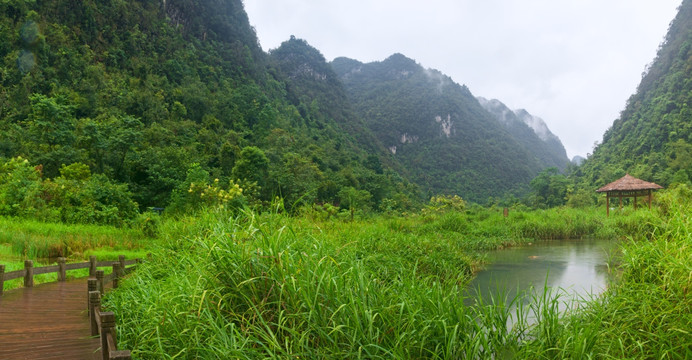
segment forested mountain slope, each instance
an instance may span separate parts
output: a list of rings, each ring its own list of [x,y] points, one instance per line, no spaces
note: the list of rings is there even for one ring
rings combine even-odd
[[[570,163],[563,145],[559,138],[551,132],[544,121],[540,118],[528,113],[525,109],[513,110],[509,109],[505,104],[496,99],[489,100],[482,97],[477,97],[480,104],[506,127],[514,138],[535,156],[543,167],[556,167],[562,171]]]
[[[398,170],[402,169],[355,113],[341,81],[320,52],[305,41],[292,36],[269,54],[270,61],[286,78],[287,97],[291,103],[295,104],[306,124],[302,124],[298,128],[311,128],[310,133],[314,133],[319,129],[324,129],[324,141],[334,142],[330,149],[337,150],[315,162],[319,163],[328,162],[328,168],[341,169],[339,173],[346,181],[337,178],[327,179],[320,189],[322,199],[341,203],[354,201],[353,196],[369,197],[372,206],[380,207],[383,200],[389,199],[387,207],[393,203],[404,208],[417,201],[417,188],[401,177]],[[360,196],[355,189],[361,189]],[[354,159],[359,161],[352,165]],[[353,158],[356,154],[359,158]]]
[[[542,168],[542,164],[521,144],[490,114],[480,104],[466,87],[455,83],[448,77],[437,71],[425,69],[414,61],[400,54],[395,54],[383,61],[365,64],[348,58],[337,58],[331,64],[342,80],[358,114],[380,141],[408,171],[412,178],[425,192],[458,194],[467,199],[484,202],[491,196],[501,196],[508,192],[522,194],[532,177]]]
[[[61,170],[64,165],[79,164],[81,181],[94,174],[101,183],[127,184],[127,192],[143,209],[150,206],[167,207],[177,200],[186,206],[198,189],[190,184],[214,186],[212,178],[227,188],[230,179],[246,190],[243,194],[250,202],[265,203],[280,195],[288,206],[301,203],[324,202],[348,205],[349,199],[358,199],[361,207],[377,207],[382,199],[389,198],[389,206],[396,205],[394,198],[416,200],[415,189],[395,174],[384,175],[375,144],[365,148],[357,139],[364,138],[340,108],[306,95],[288,68],[278,60],[280,51],[271,57],[262,51],[240,0],[178,0],[88,1],[0,1],[0,159],[4,163],[19,155],[37,168],[30,177],[41,184],[12,201],[0,195],[10,205],[0,207],[0,213],[16,215],[55,205],[70,198],[47,188],[57,179],[71,180],[75,171]],[[337,93],[340,88],[336,82],[328,82],[319,93]],[[385,185],[367,189],[377,176]],[[12,181],[0,178],[2,185]]]
[[[606,132],[601,143],[595,148],[593,153],[576,172],[584,186],[595,187],[601,186],[622,176],[627,172],[634,176],[666,186],[675,182],[688,182],[692,174],[692,110],[689,105],[692,98],[692,1],[684,0],[679,9],[679,13],[673,21],[655,59],[643,77],[636,93],[630,97],[620,116]]]

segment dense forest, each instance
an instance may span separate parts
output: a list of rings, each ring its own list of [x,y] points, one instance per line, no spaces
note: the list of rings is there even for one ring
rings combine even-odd
[[[480,104],[508,129],[511,135],[532,154],[537,158],[543,167],[556,167],[561,170],[565,169],[569,163],[566,151],[560,139],[550,131],[545,123],[542,119],[531,114],[524,109],[512,110],[507,107],[504,103],[496,99],[489,100],[481,97],[477,97]]]
[[[37,217],[54,221],[124,224],[150,208],[162,208],[173,215],[208,206],[267,208],[272,205],[292,212],[306,206],[329,214],[339,211],[406,211],[418,208],[435,194],[458,195],[473,202],[510,204],[520,201],[536,207],[594,203],[593,188],[628,173],[665,186],[691,180],[692,154],[689,111],[691,4],[685,0],[657,56],[619,118],[582,166],[568,165],[559,139],[541,139],[519,118],[505,123],[480,103],[469,90],[438,71],[427,69],[401,54],[368,65],[343,57],[328,63],[319,51],[294,36],[266,54],[261,48],[240,0],[43,1],[7,0],[0,5],[0,215]]]
[[[165,207],[167,211],[190,210],[205,204],[265,205],[279,197],[287,209],[303,204],[328,203],[340,206],[378,209],[386,198],[385,206],[405,209],[419,200],[416,188],[380,161],[385,153],[348,112],[348,107],[339,96],[339,82],[313,83],[313,94],[336,94],[329,104],[313,97],[296,77],[289,58],[280,49],[269,55],[262,51],[240,0],[198,2],[189,0],[149,1],[18,1],[4,1],[0,5],[0,151],[3,170],[0,185],[3,215],[33,215],[55,220],[118,223],[149,207]]]
[[[13,0],[0,3],[0,161],[3,171],[0,180],[1,214],[31,216],[70,222],[122,223],[148,208],[164,208],[169,212],[186,212],[205,205],[265,207],[277,201],[288,210],[318,203],[326,212],[334,209],[400,211],[416,208],[434,193],[458,194],[476,202],[508,192],[525,193],[530,180],[543,166],[483,110],[465,87],[459,86],[438,72],[431,72],[398,54],[382,64],[412,68],[412,83],[373,83],[379,115],[374,117],[348,90],[354,88],[328,63],[317,49],[294,37],[268,53],[262,51],[240,0],[96,1],[33,1]],[[450,88],[440,96],[400,98],[404,102],[392,103],[390,95],[412,91],[427,94],[435,84]],[[403,116],[406,112],[419,115],[438,130],[425,129]],[[407,126],[397,128],[398,134],[377,131],[396,122]],[[421,144],[410,144],[410,139],[421,137]],[[454,136],[443,136],[447,125]],[[395,155],[390,147],[399,146]]]

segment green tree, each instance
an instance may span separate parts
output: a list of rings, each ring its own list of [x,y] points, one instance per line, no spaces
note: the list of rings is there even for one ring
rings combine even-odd
[[[232,175],[234,179],[243,182],[252,182],[256,183],[263,195],[263,200],[267,200],[270,195],[266,191],[269,166],[269,161],[265,154],[260,148],[253,146],[243,147],[240,153],[240,155],[232,170]]]
[[[286,204],[292,209],[302,204],[309,204],[314,202],[317,197],[318,189],[323,176],[321,172],[317,166],[309,160],[295,153],[286,153],[283,157],[281,166],[277,169],[278,173],[271,174],[273,179],[277,182],[277,187]]]
[[[42,186],[40,170],[31,165],[29,161],[21,157],[15,157],[0,165],[0,215],[34,215],[34,211],[37,207],[41,207],[42,199],[39,198]]]
[[[79,161],[82,157],[79,151],[74,147],[76,139],[74,131],[76,121],[73,115],[74,106],[64,104],[64,100],[39,94],[34,94],[30,97],[31,103],[31,110],[24,124],[26,131],[27,138],[23,145],[24,152],[30,158],[43,165],[44,174],[49,177],[57,176],[61,165]]]
[[[367,211],[370,207],[371,194],[365,190],[359,190],[349,186],[349,187],[342,188],[339,192],[338,196],[341,202],[340,205],[342,209],[349,209],[351,218],[352,221],[356,210]]]
[[[558,169],[555,167],[550,167],[540,172],[530,183],[530,185],[533,191],[534,206],[541,207],[553,207],[563,205],[565,204],[568,187],[570,182],[564,175],[560,174]]]

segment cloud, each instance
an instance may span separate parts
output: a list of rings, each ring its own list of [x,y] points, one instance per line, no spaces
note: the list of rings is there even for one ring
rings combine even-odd
[[[511,107],[523,108],[545,120],[553,132],[561,138],[570,156],[589,153],[595,141],[600,141],[604,132],[623,108],[627,99],[635,90],[646,64],[651,63],[681,0],[563,0],[559,1],[549,0],[429,0],[425,2],[409,0],[353,0],[349,1],[307,0],[245,0],[246,9],[265,50],[277,47],[291,35],[307,40],[330,60],[338,56],[345,56],[365,62],[380,61],[397,52],[412,58],[425,67],[437,69],[459,83],[466,84],[475,95],[499,99]]]

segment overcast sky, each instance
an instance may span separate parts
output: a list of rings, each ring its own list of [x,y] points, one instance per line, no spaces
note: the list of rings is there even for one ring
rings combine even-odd
[[[316,48],[330,61],[342,55],[364,62],[380,61],[397,52],[412,58],[424,67],[440,70],[458,83],[467,85],[474,95],[498,99],[513,109],[522,108],[544,119],[553,133],[560,137],[570,158],[576,155],[586,156],[623,109],[627,99],[635,91],[645,68],[653,59],[682,0],[367,0],[244,0],[246,10],[265,51],[276,48],[292,35],[303,39]]]

